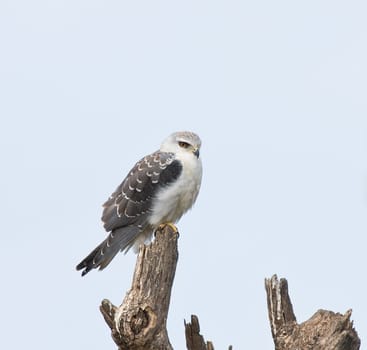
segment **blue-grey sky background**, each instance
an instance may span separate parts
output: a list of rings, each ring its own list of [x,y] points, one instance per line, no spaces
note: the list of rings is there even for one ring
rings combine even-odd
[[[276,273],[288,279],[291,296],[298,322],[304,321],[320,308],[341,312],[353,308],[352,318],[363,343],[367,340],[366,230],[367,226],[367,6],[365,1],[128,1],[47,1],[1,0],[0,5],[0,136],[1,174],[0,194],[2,265],[1,289],[2,311],[0,315],[1,349],[115,349],[109,331],[97,308],[104,297],[119,305],[130,285],[136,257],[133,253],[120,254],[104,272],[92,272],[82,279],[74,266],[106,236],[100,221],[102,204],[140,157],[157,149],[166,135],[179,130],[193,130],[201,136],[204,174],[201,192],[194,208],[180,221],[179,260],[171,301],[168,323],[170,339],[175,349],[185,349],[183,320],[196,313],[199,317],[203,335],[219,349],[226,349],[230,343],[237,349],[274,349],[267,314],[264,278]]]

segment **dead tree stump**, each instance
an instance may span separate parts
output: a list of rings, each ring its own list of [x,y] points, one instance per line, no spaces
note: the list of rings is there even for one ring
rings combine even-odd
[[[110,327],[113,339],[117,345],[119,350],[151,350],[173,350],[169,340],[166,327],[166,323],[171,293],[178,257],[177,243],[178,233],[173,231],[170,226],[166,226],[162,229],[157,230],[155,240],[148,246],[142,245],[138,254],[135,270],[133,278],[132,286],[119,307],[114,306],[109,300],[103,300],[100,309],[108,326]]]
[[[330,311],[319,310],[308,320],[300,324],[297,323],[296,319],[288,292],[288,284],[286,279],[278,279],[275,274],[271,279],[265,279],[265,287],[267,295],[268,312],[272,334],[275,346],[275,350],[356,350],[360,349],[360,340],[357,333],[353,327],[353,323],[350,319],[352,311],[348,310],[344,315]]]
[[[102,301],[100,310],[111,331],[111,335],[119,350],[173,350],[168,337],[166,325],[171,293],[178,257],[178,251],[177,247],[178,233],[173,230],[171,226],[166,226],[157,231],[155,240],[148,246],[143,245],[140,249],[137,260],[131,288],[127,293],[121,305],[117,307],[107,300]],[[265,280],[268,310],[271,330],[276,350],[358,350],[360,346],[360,340],[350,319],[351,310],[347,311],[344,315],[324,310],[317,311],[308,321],[298,324],[293,309],[288,292],[288,285],[285,279],[278,280],[275,274],[272,278]],[[200,333],[200,328],[197,316],[192,315],[190,324],[185,322],[186,345],[188,350],[215,350],[211,342],[205,342],[204,338]]]

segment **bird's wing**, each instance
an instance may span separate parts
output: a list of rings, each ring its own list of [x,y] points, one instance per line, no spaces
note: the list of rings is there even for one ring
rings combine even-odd
[[[145,157],[135,164],[128,175],[104,204],[104,208],[102,218],[106,231],[112,231],[118,228],[134,225],[143,230],[152,208],[152,202],[158,191],[162,187],[176,180],[180,175],[182,171],[182,166],[180,161],[176,160],[173,153],[163,152],[158,151]]]

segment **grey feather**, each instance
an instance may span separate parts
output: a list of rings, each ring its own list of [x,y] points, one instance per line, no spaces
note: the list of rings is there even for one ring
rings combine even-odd
[[[156,194],[162,187],[166,186],[178,178],[182,171],[182,166],[180,162],[174,159],[174,154],[167,152],[160,152],[158,151],[145,157],[135,164],[129,174],[104,204],[102,219],[106,231],[110,232],[107,238],[101,243],[84,259],[77,265],[76,270],[82,270],[82,277],[92,269],[97,268],[101,269],[105,268],[119,251],[128,251],[137,239],[141,236],[143,242],[153,229],[149,224],[148,220],[154,198]]]
[[[145,157],[135,164],[125,179],[110,197],[103,205],[104,208],[102,216],[102,220],[106,231],[111,231],[118,227],[129,225],[145,225],[155,196],[160,188],[176,180],[182,171],[182,167],[178,161],[174,160],[174,155],[171,153],[158,151]]]
[[[98,268],[101,270],[105,268],[119,251],[124,251],[125,249],[129,249],[141,232],[138,227],[132,226],[117,229],[110,233],[107,238],[92,251],[82,262],[77,265],[76,270],[82,270],[82,276],[88,273],[91,269]]]

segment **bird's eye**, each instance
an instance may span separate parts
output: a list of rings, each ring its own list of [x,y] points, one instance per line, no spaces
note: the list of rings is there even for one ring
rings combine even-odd
[[[178,143],[181,148],[189,148],[190,144],[186,142],[183,141],[179,141]]]

